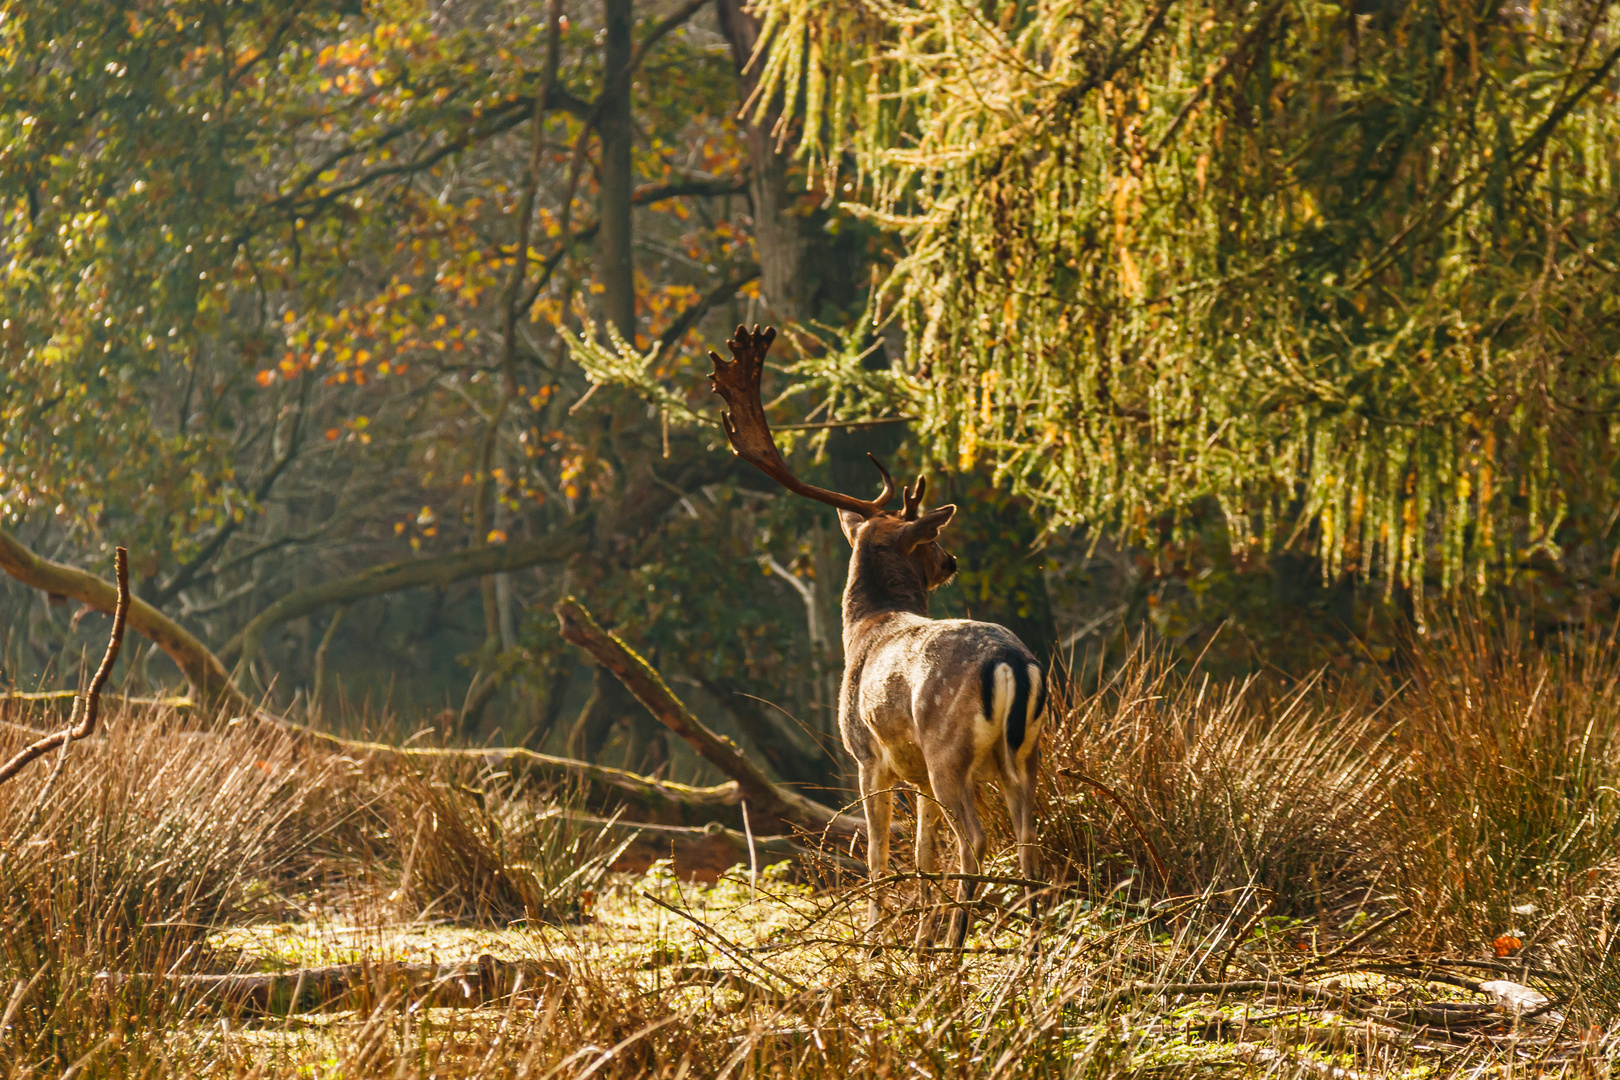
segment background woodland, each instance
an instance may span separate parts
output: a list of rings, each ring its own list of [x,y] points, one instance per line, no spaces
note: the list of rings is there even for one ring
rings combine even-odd
[[[1616,498],[1620,400],[1620,5],[1600,0],[685,0],[0,0],[0,762],[0,1080],[28,1077],[1003,1077],[1610,1077],[1620,1050],[1620,502]],[[705,373],[733,326],[779,326],[763,397],[797,476],[857,496],[877,490],[867,451],[960,508],[944,538],[963,568],[932,610],[1005,622],[1051,666],[1033,886],[994,799],[974,930],[960,951],[913,941],[919,923],[952,905],[945,876],[910,872],[909,812],[896,815],[894,876],[868,880],[833,715],[846,545],[828,508],[791,497],[728,453]],[[106,643],[107,692],[75,694]]]
[[[1003,4],[704,3],[183,2],[164,5],[10,3],[0,24],[0,349],[0,564],[16,575],[32,555],[97,569],[117,542],[131,548],[135,593],[222,658],[240,692],[298,714],[538,747],[643,770],[700,768],[618,685],[559,638],[552,604],[575,593],[780,780],[830,782],[844,543],[827,513],[781,495],[724,450],[704,355],[740,321],[786,328],[772,421],[797,441],[797,469],[841,490],[866,491],[871,449],[963,508],[951,530],[964,571],[934,610],[1001,621],[1086,681],[1141,637],[1220,675],[1392,669],[1395,646],[1458,603],[1546,634],[1606,622],[1613,613],[1616,208],[1615,11],[1609,6]],[[0,579],[0,680],[15,690],[74,685],[104,637],[106,619],[22,576]],[[119,665],[115,686],[151,693],[184,682],[160,649],[143,641]]]

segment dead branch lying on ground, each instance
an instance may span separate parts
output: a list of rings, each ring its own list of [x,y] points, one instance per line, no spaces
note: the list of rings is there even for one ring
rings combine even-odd
[[[630,819],[689,826],[719,819],[732,826],[739,824],[745,800],[766,830],[795,828],[844,840],[864,833],[864,819],[831,808],[775,783],[731,742],[709,729],[676,697],[656,671],[618,637],[603,630],[577,600],[568,597],[556,608],[565,636],[619,678],[650,712],[732,780],[709,788],[684,785],[521,748],[477,749],[400,748],[325,735],[254,706],[233,687],[219,659],[195,638],[147,604],[127,595],[127,580],[115,589],[91,573],[42,560],[0,529],[0,568],[25,582],[55,594],[71,596],[101,610],[115,606],[115,633],[120,643],[126,621],[169,653],[212,710],[224,708],[238,715],[232,723],[247,721],[335,753],[381,761],[469,760],[539,776],[544,780],[582,782],[594,806],[621,805]],[[0,777],[2,781],[47,750],[62,745],[55,734],[40,743],[46,750],[24,749],[25,759]],[[13,707],[6,705],[0,721],[10,721]]]
[[[584,761],[550,755],[523,747],[454,748],[408,747],[345,738],[320,732],[262,711],[254,718],[262,731],[285,734],[306,747],[385,767],[391,764],[431,765],[458,764],[505,771],[515,779],[530,778],[544,783],[575,784],[582,790],[586,804],[601,809],[622,809],[626,820],[675,825],[702,825],[717,820],[741,824],[740,804],[744,796],[736,781],[707,787],[690,785]]]
[[[578,600],[567,596],[555,606],[563,637],[590,654],[593,659],[613,673],[653,716],[688,743],[700,756],[737,782],[742,796],[760,813],[810,832],[845,838],[864,834],[865,824],[861,817],[836,811],[771,781],[758,766],[743,755],[735,744],[709,729],[674,694],[652,666],[616,635],[602,629]]]
[[[9,722],[25,714],[66,714],[71,717],[80,694],[74,690],[33,692],[10,692],[0,695],[0,722]],[[197,705],[191,698],[182,696],[154,697],[116,697],[117,703],[123,707],[169,708],[178,711],[192,711]]]
[[[240,713],[251,712],[252,704],[235,690],[221,661],[198,639],[154,607],[137,597],[128,601],[128,624],[138,633],[155,643],[173,660],[199,695],[213,707]],[[119,600],[115,586],[88,572],[40,557],[0,528],[0,569],[23,583],[51,594],[76,599],[106,614],[115,611]]]
[[[602,811],[619,811],[624,824],[690,829],[695,832],[719,828],[729,837],[743,837],[742,790],[736,780],[709,786],[691,785],[570,758],[559,757],[522,747],[448,748],[410,747],[346,738],[315,730],[260,710],[243,722],[250,722],[266,737],[288,737],[306,751],[335,754],[372,767],[460,765],[505,772],[515,780],[531,780],[541,784],[573,786],[580,791],[586,805]],[[0,731],[9,730],[32,740],[46,737],[51,733],[11,720],[0,719]],[[165,699],[120,699],[118,705],[173,705]],[[218,738],[219,732],[191,731],[187,737]],[[0,698],[0,708],[9,699]]]
[[[105,655],[85,694],[79,723],[37,740],[20,751],[0,768],[0,785],[10,780],[34,760],[70,742],[85,739],[94,731],[99,714],[100,695],[122,646],[130,603],[127,550],[120,546],[115,553],[117,596],[114,623]]]
[[[711,822],[700,827],[605,819],[589,815],[573,814],[570,818],[583,824],[636,834],[612,868],[619,871],[640,872],[657,859],[670,858],[687,873],[707,881],[711,873],[715,879],[731,868],[751,861],[763,866],[791,859],[799,867],[835,868],[865,875],[864,865],[830,850],[815,851],[784,835],[752,835]]]

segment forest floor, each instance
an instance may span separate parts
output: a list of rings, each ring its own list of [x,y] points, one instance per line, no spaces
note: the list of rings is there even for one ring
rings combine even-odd
[[[203,1019],[188,1025],[197,1046],[259,1069],[310,1071],[357,1062],[385,1014],[391,1071],[412,1060],[425,1076],[486,1075],[496,1059],[495,1075],[774,1075],[828,1075],[841,1064],[854,1075],[882,1075],[886,1067],[922,1075],[1293,1075],[1351,1080],[1368,1076],[1504,1075],[1607,1071],[1610,1032],[1577,1029],[1547,1005],[1509,962],[1481,963],[1356,950],[1349,934],[1327,949],[1313,949],[1316,926],[1280,919],[1229,952],[1197,983],[1187,982],[1186,919],[1209,898],[1188,898],[1179,905],[1070,905],[1062,929],[1033,938],[1027,925],[983,924],[963,952],[892,945],[875,951],[863,944],[856,907],[865,890],[833,894],[739,866],[712,885],[682,883],[661,865],[645,876],[609,879],[583,922],[498,929],[418,922],[379,924],[332,921],[273,923],[216,932],[208,945],[236,971],[289,972],[338,965],[369,965],[384,985],[392,966],[433,965],[454,994],[476,999],[477,968],[532,972],[533,979],[470,1007],[446,1007],[427,982],[391,1002],[363,991],[331,1008],[294,1015]],[[623,1012],[605,1039],[564,1035],[557,1012],[572,1008]],[[659,1029],[678,1026],[691,1041],[662,1046]]]
[[[103,729],[0,787],[0,1078],[306,1077],[497,1078],[1303,1076],[1326,1080],[1610,1074],[1620,1037],[1620,666],[1614,651],[1557,657],[1454,639],[1450,655],[1411,661],[1398,688],[1221,686],[1128,658],[1111,683],[1056,711],[1039,799],[1042,891],[1032,918],[993,798],[984,807],[994,840],[965,950],[913,946],[920,918],[950,916],[940,883],[911,874],[900,835],[894,878],[869,884],[843,851],[787,862],[742,863],[704,884],[666,861],[624,873],[625,830],[570,790],[533,783],[465,757],[441,766],[318,750],[283,730],[203,724],[166,703],[108,707]],[[10,754],[52,721],[14,709],[0,725],[0,754]],[[873,896],[884,911],[878,943],[861,932]]]

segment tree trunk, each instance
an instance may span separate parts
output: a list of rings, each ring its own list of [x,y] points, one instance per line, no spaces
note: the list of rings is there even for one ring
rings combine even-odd
[[[458,739],[475,736],[481,723],[485,709],[502,687],[503,680],[499,669],[492,666],[484,666],[477,671],[470,685],[459,714],[452,713],[455,717],[455,731],[445,733]]]
[[[593,673],[593,686],[591,694],[574,723],[568,739],[567,752],[572,756],[588,761],[598,761],[607,745],[615,727],[626,721],[632,715],[643,711],[639,703],[607,669],[597,667]]]
[[[563,653],[541,653],[530,663],[526,676],[532,687],[532,701],[531,726],[522,735],[520,743],[531,748],[543,750],[548,744],[561,716],[575,662],[574,657]]]
[[[604,86],[600,124],[601,156],[599,208],[601,255],[599,274],[603,283],[606,319],[633,345],[636,331],[631,199],[633,184],[632,147],[633,135],[631,81],[627,70],[633,53],[634,0],[605,0]]]
[[[315,655],[312,682],[308,700],[307,711],[311,719],[317,721],[323,716],[326,687],[326,677],[330,647],[336,631],[348,609],[346,605],[337,608],[324,631]]]
[[[761,268],[761,288],[767,315],[776,321],[789,322],[801,318],[805,291],[802,270],[806,245],[798,217],[789,214],[794,199],[787,182],[787,157],[777,152],[775,137],[770,133],[780,113],[773,104],[757,124],[750,115],[741,122],[750,159],[749,195],[752,207],[755,244]],[[756,17],[744,10],[745,0],[717,0],[717,12],[722,33],[726,36],[738,75],[739,101],[749,101],[758,84],[759,63],[748,65],[759,36],[760,26]]]

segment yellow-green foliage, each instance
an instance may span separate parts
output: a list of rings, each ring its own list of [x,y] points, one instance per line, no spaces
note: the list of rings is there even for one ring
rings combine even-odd
[[[762,0],[765,91],[782,87],[805,133],[801,148],[829,190],[906,243],[877,307],[908,330],[906,361],[892,376],[935,454],[964,468],[988,461],[1058,525],[1108,521],[1137,536],[1205,501],[1218,501],[1235,548],[1314,537],[1327,575],[1355,569],[1421,590],[1426,565],[1447,589],[1486,586],[1496,569],[1535,550],[1555,551],[1557,527],[1580,501],[1611,496],[1617,336],[1613,320],[1620,126],[1611,85],[1620,48],[1615,6],[1556,3],[1514,9],[1427,1],[1357,8],[1309,0],[1198,4],[1132,1]]]

